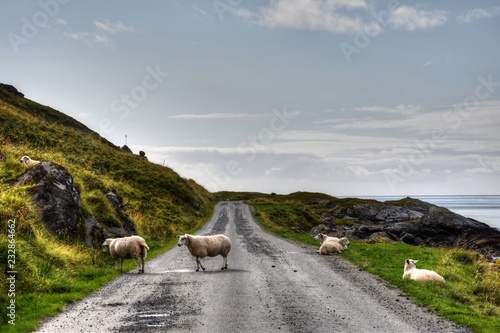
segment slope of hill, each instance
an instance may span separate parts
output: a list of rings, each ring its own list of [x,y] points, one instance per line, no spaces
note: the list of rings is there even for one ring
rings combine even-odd
[[[73,178],[81,199],[80,224],[85,226],[84,219],[91,215],[104,229],[109,230],[109,226],[122,223],[113,213],[113,207],[105,194],[113,190],[123,198],[124,210],[135,224],[137,233],[145,237],[153,251],[161,249],[178,234],[194,229],[206,221],[212,211],[214,198],[209,192],[191,180],[183,179],[170,168],[155,164],[121,149],[74,119],[56,110],[27,99],[12,86],[0,84],[0,262],[2,268],[0,275],[2,290],[8,290],[7,274],[9,259],[14,259],[18,274],[15,281],[17,309],[17,316],[31,317],[30,299],[36,294],[65,293],[69,295],[78,287],[77,281],[83,270],[87,270],[87,280],[102,274],[101,283],[115,274],[108,258],[86,244],[84,232],[70,237],[57,237],[48,230],[36,205],[31,199],[33,185],[15,186],[16,182],[26,171],[26,166],[18,161],[24,154],[41,161],[48,161],[64,167]],[[8,237],[11,230],[15,241],[15,257],[9,257]],[[68,296],[64,301],[58,301],[56,307],[60,308],[64,302],[70,301],[89,291],[81,290],[81,294]],[[5,292],[0,297],[2,306],[12,299]],[[0,325],[8,319],[3,315]],[[92,290],[98,285],[84,287]],[[15,222],[15,229],[10,228]]]

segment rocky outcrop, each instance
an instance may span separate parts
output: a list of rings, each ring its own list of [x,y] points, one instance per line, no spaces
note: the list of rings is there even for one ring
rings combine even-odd
[[[32,185],[31,192],[33,201],[42,213],[42,219],[48,230],[55,235],[62,238],[75,236],[85,240],[89,246],[100,247],[105,238],[112,237],[120,237],[134,235],[136,231],[135,224],[126,212],[122,197],[114,190],[105,195],[112,209],[114,214],[120,225],[110,227],[102,224],[82,208],[79,191],[75,185],[73,178],[63,166],[49,162],[43,162],[28,169],[17,181],[16,186]]]
[[[137,230],[133,221],[126,212],[125,206],[123,202],[123,199],[114,188],[113,190],[105,194],[109,202],[113,209],[115,217],[120,221],[122,227],[116,228],[111,228],[111,230],[116,236],[121,237],[135,235]]]
[[[51,162],[42,162],[29,169],[26,173],[19,178],[16,185],[18,186],[29,185],[35,185],[32,189],[32,196],[35,203],[42,213],[42,218],[49,231],[58,236],[64,237],[69,236],[76,235],[78,228],[78,215],[81,205],[80,196],[73,182],[73,178],[64,167]]]
[[[326,222],[310,230],[312,235],[322,232],[332,235],[345,236],[352,239],[376,241],[398,241],[416,245],[458,247],[476,250],[491,258],[500,256],[500,231],[490,227],[486,224],[454,213],[445,208],[415,199],[407,198],[401,200],[381,202],[370,200],[353,199],[347,200],[333,200],[323,204],[321,217]]]

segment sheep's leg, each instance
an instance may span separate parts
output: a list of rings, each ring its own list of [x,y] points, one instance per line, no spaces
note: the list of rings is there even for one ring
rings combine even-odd
[[[223,265],[221,269],[222,270],[226,269],[228,268],[227,261],[227,256],[226,256],[224,257],[223,258]]]
[[[118,260],[120,259],[115,259],[115,270],[118,269]]]
[[[123,263],[124,259],[123,258],[119,259],[121,260],[120,269],[121,272],[123,272]]]
[[[140,274],[142,270],[141,268],[141,264],[140,257],[135,259],[137,260],[136,261],[138,269],[138,274]]]
[[[197,264],[197,268],[196,271],[199,271],[199,267],[201,267],[203,270],[204,272],[205,268],[201,263],[200,258],[201,257],[196,257]]]
[[[141,264],[140,268],[139,273],[144,273],[144,259],[141,255],[140,260],[141,260]],[[142,270],[141,268],[142,266]]]

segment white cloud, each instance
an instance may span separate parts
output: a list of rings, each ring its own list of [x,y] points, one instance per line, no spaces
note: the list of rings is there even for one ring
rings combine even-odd
[[[402,5],[397,8],[390,13],[389,21],[392,28],[412,31],[417,30],[427,30],[442,25],[447,21],[448,17],[446,12],[437,10],[430,12],[431,11],[418,10],[413,7]]]
[[[226,119],[247,118],[255,118],[267,116],[266,114],[260,114],[262,113],[257,114],[239,113],[212,113],[208,114],[182,114],[170,116],[169,118],[176,119],[192,120],[207,119]]]
[[[109,47],[113,47],[114,45],[113,41],[108,36],[91,32],[90,33],[86,32],[65,32],[64,35],[65,37],[78,41],[83,42],[88,45],[91,46],[94,44],[101,44],[105,45]]]
[[[119,32],[135,32],[135,29],[131,26],[125,26],[121,21],[111,22],[109,19],[102,21],[94,21],[94,25],[99,29],[108,33],[115,34]]]
[[[192,120],[215,119],[246,119],[257,118],[272,117],[277,115],[274,113],[210,113],[206,114],[181,114],[169,116],[169,118],[174,119]],[[285,111],[286,117],[289,118],[293,118],[297,117],[300,113],[300,111]]]
[[[500,14],[500,7],[493,7],[491,8],[486,9],[480,8],[476,8],[471,10],[464,14],[461,14],[458,18],[459,21],[465,23],[469,23],[478,20],[486,18],[490,18],[496,16]]]
[[[432,62],[434,61],[430,60],[422,64],[422,67],[428,67],[432,65],[434,63]]]
[[[344,0],[277,0],[271,2],[269,6],[260,9],[258,24],[271,28],[287,28],[301,30],[318,30],[344,34],[365,33],[369,32],[372,37],[382,32],[382,27],[374,20],[366,22],[359,18],[352,18],[340,13],[339,9],[368,9],[367,1],[361,0],[352,1]]]
[[[411,115],[417,113],[421,111],[421,107],[417,105],[407,105],[399,104],[398,106],[394,107],[379,106],[365,107],[356,108],[353,110],[367,112],[381,113],[396,114],[407,115]]]

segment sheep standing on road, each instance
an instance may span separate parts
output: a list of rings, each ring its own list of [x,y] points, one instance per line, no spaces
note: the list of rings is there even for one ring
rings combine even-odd
[[[31,167],[35,165],[40,163],[40,161],[34,160],[32,159],[28,156],[24,155],[20,160],[21,163],[24,163],[27,167]]]
[[[129,236],[131,237],[115,238],[117,239],[111,238],[106,239],[102,245],[103,252],[109,252],[112,258],[115,259],[115,269],[117,268],[118,260],[121,259],[120,271],[123,271],[123,263],[124,259],[136,259],[139,271],[138,273],[144,273],[144,260],[147,255],[148,246],[143,238],[139,236]]]
[[[410,279],[422,282],[433,281],[441,282],[445,282],[445,279],[437,273],[431,270],[423,269],[417,269],[415,265],[418,260],[406,259],[404,269],[403,279]]]
[[[320,233],[313,238],[322,244],[317,252],[321,254],[326,255],[343,252],[342,251],[347,249],[347,245],[349,245],[349,240],[345,237],[339,238],[326,235],[327,234]]]
[[[225,235],[201,236],[195,236],[187,234],[179,236],[178,246],[185,245],[188,249],[192,256],[196,257],[197,267],[196,271],[199,271],[200,266],[205,271],[205,267],[201,264],[200,260],[208,256],[213,257],[221,255],[223,259],[223,263],[222,270],[227,269],[227,257],[231,249],[231,243],[229,238]]]

